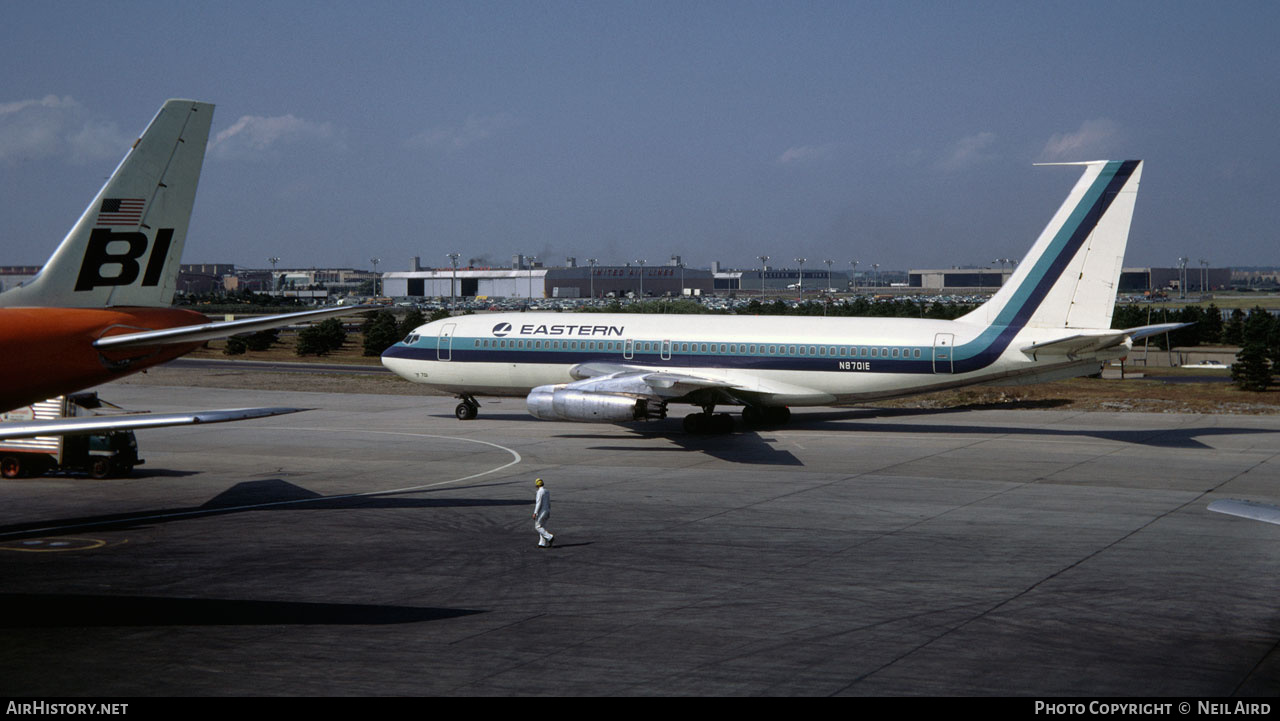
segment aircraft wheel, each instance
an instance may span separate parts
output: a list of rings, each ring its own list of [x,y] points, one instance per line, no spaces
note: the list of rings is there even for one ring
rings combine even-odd
[[[91,463],[89,467],[89,472],[92,477],[96,479],[103,479],[107,478],[111,475],[112,465],[108,458],[96,458]]]
[[[713,415],[710,424],[712,433],[723,434],[728,434],[733,432],[733,421],[732,416],[726,413]]]
[[[742,415],[744,424],[750,427],[763,425],[764,421],[764,415],[761,408],[754,406],[745,406],[742,412]]]
[[[683,423],[685,433],[698,434],[704,433],[706,428],[705,414],[700,413],[696,413],[685,416]]]
[[[455,413],[456,417],[460,420],[472,420],[476,418],[478,414],[478,408],[471,404],[464,402],[456,406]]]
[[[0,459],[0,474],[5,478],[11,479],[20,477],[23,472],[23,465],[20,458],[13,456],[6,456]]]
[[[789,422],[791,413],[788,407],[770,407],[766,409],[764,417],[766,422],[771,425],[784,425]]]
[[[726,434],[733,432],[733,417],[726,413],[715,414],[701,413],[689,414],[684,418],[683,425],[685,432],[692,434]]]

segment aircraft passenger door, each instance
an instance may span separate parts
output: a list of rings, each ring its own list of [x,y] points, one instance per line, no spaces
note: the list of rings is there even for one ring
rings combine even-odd
[[[623,354],[624,359],[632,360],[634,353],[634,342],[631,338],[624,341]]]
[[[671,340],[663,340],[661,346],[660,356],[662,360],[667,361],[671,359]]]
[[[453,336],[456,328],[456,324],[450,323],[442,326],[439,334],[437,346],[437,358],[441,361],[450,361]]]
[[[935,337],[933,349],[933,364],[935,373],[953,373],[954,334],[946,333],[937,333]]]

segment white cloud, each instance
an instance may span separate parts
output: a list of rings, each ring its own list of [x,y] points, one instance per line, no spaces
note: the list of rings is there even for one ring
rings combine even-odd
[[[1053,135],[1042,150],[1042,159],[1054,161],[1058,160],[1075,161],[1090,160],[1105,156],[1110,144],[1119,134],[1119,127],[1112,121],[1105,118],[1085,121],[1076,132]]]
[[[461,126],[430,128],[409,138],[407,145],[411,147],[449,152],[459,151],[490,138],[515,124],[514,118],[506,113],[500,113],[493,115],[478,117],[469,117]]]
[[[788,165],[818,162],[835,157],[847,145],[844,143],[830,143],[821,145],[795,146],[787,149],[777,159],[778,164]]]
[[[71,108],[78,109],[79,105],[69,96],[61,98],[51,94],[39,99],[26,100],[7,103],[0,103],[0,116],[10,115],[34,108]]]
[[[210,143],[210,153],[222,157],[258,155],[287,144],[312,141],[331,142],[336,141],[336,134],[331,124],[307,120],[289,115],[269,117],[246,115],[241,117],[230,127],[217,133]]]
[[[13,161],[52,158],[78,163],[123,156],[133,139],[123,132],[113,123],[92,118],[87,110],[72,98],[48,95],[42,98],[0,103],[0,161]]]
[[[993,132],[981,132],[976,134],[962,138],[951,146],[944,157],[939,162],[938,166],[945,170],[952,171],[964,169],[995,156],[988,152],[995,142],[997,137]]]

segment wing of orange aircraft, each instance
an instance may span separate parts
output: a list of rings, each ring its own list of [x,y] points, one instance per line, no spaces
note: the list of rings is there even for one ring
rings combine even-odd
[[[213,324],[199,312],[170,307],[177,285],[181,257],[209,135],[214,105],[190,100],[170,100],[165,103],[37,275],[25,283],[0,294],[0,357],[5,359],[5,373],[0,379],[0,412],[107,382],[181,356],[211,339],[365,310],[360,306],[347,306]],[[52,434],[84,431],[32,428],[32,433]]]

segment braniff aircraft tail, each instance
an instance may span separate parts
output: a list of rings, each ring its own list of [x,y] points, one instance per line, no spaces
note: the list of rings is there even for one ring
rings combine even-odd
[[[174,99],[166,102],[35,278],[0,295],[0,306],[86,308],[116,306],[168,307],[176,290],[179,266],[210,131],[214,105],[195,101]]]
[[[1121,270],[1142,169],[1142,160],[1128,160],[1054,164],[1084,166],[1083,175],[1006,284],[986,303],[958,320],[965,322],[1014,328],[1097,330],[1110,328]]]

